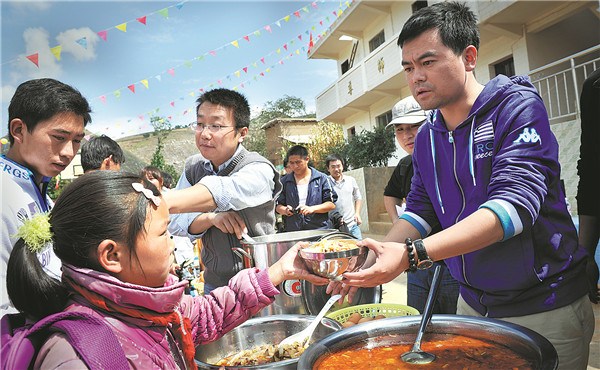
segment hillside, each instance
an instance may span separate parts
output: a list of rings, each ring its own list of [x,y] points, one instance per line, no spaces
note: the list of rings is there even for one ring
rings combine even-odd
[[[195,143],[194,133],[186,127],[172,130],[165,140],[164,143],[163,153],[166,163],[171,164],[180,172],[183,170],[184,163],[186,158],[194,154],[198,153]],[[126,137],[118,140],[117,141],[126,154],[126,169],[132,171],[136,171],[129,167],[127,153],[131,153],[135,159],[135,163],[143,163],[137,170],[150,163],[152,156],[156,149],[157,143],[157,138],[151,133]]]

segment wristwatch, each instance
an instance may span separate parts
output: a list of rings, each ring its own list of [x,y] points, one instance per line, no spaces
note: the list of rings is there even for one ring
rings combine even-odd
[[[423,242],[421,239],[413,240],[413,244],[417,253],[418,261],[417,265],[417,269],[422,270],[432,267],[433,263],[433,262],[428,255]]]

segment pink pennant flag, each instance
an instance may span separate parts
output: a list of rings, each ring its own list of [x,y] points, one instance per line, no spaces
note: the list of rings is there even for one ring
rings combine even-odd
[[[167,116],[168,120],[172,120],[172,116]]]
[[[244,84],[242,82],[241,87],[244,88]]]
[[[311,5],[313,8],[317,8],[317,6],[316,2],[312,2]]]
[[[221,82],[223,81],[219,80],[216,82],[220,85],[223,83]]]
[[[144,116],[142,115],[138,115],[138,117],[142,122],[144,120]]]
[[[106,103],[106,97],[107,96],[103,95],[101,97],[100,95],[100,100],[104,103]]]
[[[146,16],[141,17],[135,19],[137,20],[137,21],[145,25],[146,25],[146,18],[147,20]]]
[[[302,41],[302,35],[301,34],[297,36],[300,41]]]
[[[337,11],[334,11],[331,13],[337,17],[338,15]]]
[[[264,27],[264,29],[271,33],[272,31],[270,26],[268,25]]]
[[[287,52],[287,44],[284,44],[283,47]]]
[[[279,60],[279,62],[278,63],[282,65],[284,64],[283,60]]]
[[[323,22],[322,20],[318,23],[322,26],[323,26]]]
[[[262,72],[261,71],[260,76],[264,76],[264,73]]]
[[[175,72],[173,68],[170,68],[167,72],[172,76],[174,76]]]
[[[261,59],[260,57],[261,62],[264,64],[265,64],[265,60],[263,56]]]
[[[183,115],[186,115],[188,112],[187,108],[184,112],[183,110]]]
[[[38,53],[34,53],[36,54],[32,54],[28,56],[25,57],[28,59],[33,63],[39,68],[39,57]]]
[[[202,93],[205,91],[203,90],[205,89],[201,88],[198,90]]]
[[[249,41],[249,36],[247,35],[243,37],[245,40],[249,42],[250,40]]]
[[[244,72],[247,73],[248,67],[243,67]]]
[[[133,85],[129,85],[128,88],[128,89],[132,91],[132,93],[135,93],[135,84],[131,84]]]
[[[107,41],[107,31],[105,30],[103,31],[101,31],[97,32],[97,35],[105,41]]]
[[[212,56],[216,56],[216,51],[212,50],[208,53],[211,54]]]
[[[300,18],[300,14],[299,11],[295,11],[293,14],[297,17]]]
[[[170,104],[173,108],[175,104],[175,102],[173,101],[171,101]]]

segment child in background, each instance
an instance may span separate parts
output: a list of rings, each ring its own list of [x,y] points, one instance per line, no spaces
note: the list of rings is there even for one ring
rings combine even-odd
[[[298,254],[299,244],[293,247],[267,270],[245,269],[234,276],[227,286],[216,289],[208,296],[192,297],[183,293],[188,281],[180,282],[169,272],[173,259],[173,242],[168,232],[168,207],[155,186],[135,175],[109,171],[96,171],[78,178],[62,193],[48,217],[44,214],[27,223],[28,231],[21,234],[31,235],[32,228],[45,237],[35,241],[28,237],[19,239],[9,259],[7,283],[9,295],[16,308],[31,319],[39,319],[53,313],[64,311],[86,312],[104,320],[110,327],[121,345],[131,368],[196,368],[194,361],[195,345],[217,339],[273,302],[278,292],[275,286],[288,279],[305,279],[316,284],[325,284],[329,280],[309,274]],[[33,368],[85,368],[85,364],[62,334],[51,335],[41,347]],[[51,241],[62,264],[62,284],[44,273],[34,251]]]

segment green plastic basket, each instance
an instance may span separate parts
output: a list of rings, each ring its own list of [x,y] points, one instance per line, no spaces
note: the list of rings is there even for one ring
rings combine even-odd
[[[326,316],[335,320],[342,324],[347,321],[350,316],[354,313],[358,313],[363,317],[374,317],[378,315],[383,315],[386,317],[393,317],[415,315],[420,315],[420,312],[416,309],[410,306],[398,304],[385,304],[382,303],[378,304],[366,304],[347,307],[327,314]]]

